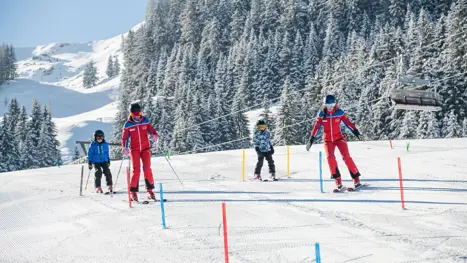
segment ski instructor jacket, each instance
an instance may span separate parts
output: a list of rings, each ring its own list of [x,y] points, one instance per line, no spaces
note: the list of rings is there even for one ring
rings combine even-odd
[[[342,121],[351,132],[355,134],[356,128],[354,124],[349,120],[346,113],[341,109],[336,106],[332,111],[325,109],[319,110],[315,125],[311,133],[312,138],[316,136],[321,127],[323,127],[323,140],[326,142],[332,142],[337,141],[344,138],[340,125]]]
[[[128,148],[132,151],[141,151],[149,149],[151,145],[147,134],[153,134],[158,135],[156,130],[152,126],[150,122],[146,117],[142,116],[139,122],[134,122],[130,115],[125,123],[123,129],[123,134],[121,144],[122,142],[122,148]]]

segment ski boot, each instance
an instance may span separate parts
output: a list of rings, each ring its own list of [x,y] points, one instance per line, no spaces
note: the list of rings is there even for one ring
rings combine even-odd
[[[134,201],[138,202],[138,199],[137,192],[131,192],[131,197],[132,201]]]
[[[354,183],[354,187],[357,188],[361,186],[362,184],[360,182],[359,177],[356,177],[353,179]]]
[[[254,179],[256,179],[262,181],[262,179],[260,175],[259,174],[255,174]]]
[[[113,187],[112,186],[108,186],[108,192],[113,192]]]
[[[103,191],[101,187],[97,187],[96,189],[96,193],[103,193]]]
[[[358,172],[355,174],[354,175],[351,171],[350,173],[354,183],[354,187],[357,188],[361,186],[360,179],[359,181],[360,173]]]
[[[156,198],[154,192],[153,193],[152,189],[147,189],[148,195],[148,199],[151,200],[156,200]]]
[[[273,181],[277,181],[278,179],[276,177],[275,173],[271,173],[270,176],[270,177]]]
[[[337,188],[336,188],[332,191],[335,193],[339,192],[343,190],[345,190],[345,188],[342,184],[342,180],[340,176],[336,178],[334,178]]]

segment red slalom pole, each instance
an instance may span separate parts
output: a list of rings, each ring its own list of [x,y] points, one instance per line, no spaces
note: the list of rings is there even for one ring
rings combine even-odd
[[[398,164],[399,178],[400,186],[401,200],[402,208],[405,209],[405,205],[403,189],[403,181],[402,176],[401,161],[399,156],[398,159]]]
[[[222,203],[223,224],[224,244],[225,262],[226,263],[230,262],[229,261],[228,250],[228,245],[227,230],[227,226],[226,209],[226,204],[224,203]]]
[[[132,208],[132,202],[130,192],[130,174],[129,167],[126,168],[127,177],[127,181],[128,197],[129,207]]]

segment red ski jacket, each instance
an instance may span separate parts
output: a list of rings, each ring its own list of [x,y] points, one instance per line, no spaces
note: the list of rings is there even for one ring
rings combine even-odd
[[[150,142],[147,134],[153,134],[157,135],[157,131],[153,128],[150,122],[145,116],[141,116],[141,122],[134,122],[130,116],[125,123],[123,129],[123,134],[121,142],[123,148],[129,148],[132,151],[142,151],[150,148]],[[130,140],[130,146],[128,147],[128,143]]]
[[[341,130],[341,121],[353,132],[356,128],[354,124],[348,119],[347,114],[343,110],[336,107],[333,111],[324,110],[320,110],[317,117],[315,125],[311,133],[311,136],[315,137],[322,126],[324,130],[323,133],[323,140],[326,142],[330,141],[333,142],[342,139],[344,136]]]

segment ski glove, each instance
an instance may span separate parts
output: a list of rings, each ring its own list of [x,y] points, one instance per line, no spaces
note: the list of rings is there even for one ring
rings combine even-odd
[[[157,134],[153,134],[151,137],[151,138],[153,142],[157,142],[158,141],[158,137]]]
[[[257,154],[261,154],[260,153],[259,147],[255,147],[255,150]]]
[[[88,165],[89,170],[92,170],[93,168],[93,166],[91,162],[89,162]]]
[[[274,150],[273,145],[270,145],[271,149],[270,154],[273,155],[274,154]]]
[[[107,165],[108,163],[108,167],[110,167],[110,161],[109,159]]]
[[[308,152],[311,147],[315,138],[314,136],[311,136],[306,146],[306,149]]]
[[[359,131],[357,130],[359,129],[354,129],[353,133],[360,141],[361,139],[360,135],[361,137],[361,135]]]
[[[123,156],[128,156],[129,154],[129,149],[127,148],[123,148],[122,151]]]

